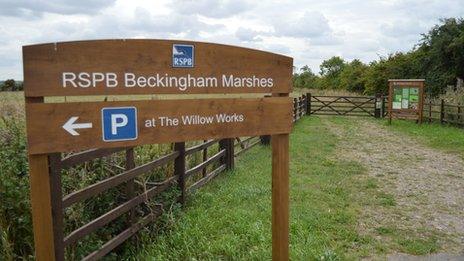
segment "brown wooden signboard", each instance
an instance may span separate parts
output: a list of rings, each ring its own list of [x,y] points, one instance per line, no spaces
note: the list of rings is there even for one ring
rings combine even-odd
[[[27,46],[23,47],[24,75],[26,87],[25,92],[26,97],[48,96],[150,94],[235,93],[290,93],[293,60],[289,57],[251,49],[215,44],[184,41],[150,40],[103,40],[98,41],[66,42]],[[174,65],[175,58],[180,60],[178,66]]]
[[[267,52],[217,44],[183,41],[153,40],[103,40],[42,44],[23,47],[24,73],[28,146],[30,169],[31,198],[36,256],[37,260],[63,260],[63,242],[55,236],[56,228],[53,216],[61,216],[60,212],[53,211],[55,202],[60,206],[62,198],[54,199],[62,189],[50,180],[56,178],[57,172],[50,168],[50,153],[78,151],[91,148],[109,148],[191,140],[225,138],[255,135],[271,135],[272,151],[272,210],[273,260],[288,260],[288,199],[289,135],[292,124],[292,104],[289,94],[292,84],[293,58]],[[149,94],[206,94],[210,93],[272,93],[273,97],[259,98],[158,100],[101,102],[45,103],[44,97],[51,96],[122,95]]]
[[[422,118],[424,98],[424,79],[393,79],[389,81],[389,90],[388,109],[389,121],[395,118],[398,119],[410,119],[417,120],[419,124],[422,122]]]
[[[27,106],[28,116],[34,120],[28,121],[29,153],[34,154],[57,152],[66,152],[100,147],[122,147],[158,143],[177,142],[189,140],[197,140],[286,133],[291,132],[292,116],[288,108],[293,105],[290,97],[283,98],[237,99],[170,100],[155,100],[124,102],[53,103],[31,104]],[[132,135],[126,136],[120,133],[129,128],[133,130]],[[134,121],[129,118],[133,115],[128,114],[128,120],[124,114],[125,109],[129,112],[133,111]],[[107,121],[105,111],[109,113]]]

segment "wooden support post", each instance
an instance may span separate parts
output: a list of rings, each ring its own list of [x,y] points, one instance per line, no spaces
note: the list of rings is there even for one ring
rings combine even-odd
[[[376,94],[374,102],[374,117],[376,118],[380,118],[381,116],[381,112],[382,106],[381,101],[382,97],[381,94]]]
[[[385,118],[386,114],[386,99],[388,99],[384,96],[382,96],[382,116],[380,117]]]
[[[266,145],[264,146],[270,145],[271,136],[269,135],[263,135],[259,137],[261,138],[260,139],[261,145]]]
[[[297,119],[298,108],[297,105],[298,107],[298,102],[297,98],[293,98],[293,121],[296,121]]]
[[[229,169],[233,169],[235,165],[234,148],[234,138],[230,138],[228,139],[229,153],[229,159],[230,157],[229,165]]]
[[[55,242],[52,212],[52,199],[50,183],[50,174],[48,157],[45,153],[38,155],[29,155],[30,194],[32,212],[35,252],[35,257],[37,261],[42,261],[56,260],[55,253]]]
[[[431,123],[432,121],[432,103],[433,102],[429,101],[429,121],[427,122]]]
[[[461,123],[461,118],[462,120],[461,113],[461,105],[462,104],[458,103],[457,112],[457,120],[460,125]]]
[[[178,177],[178,183],[179,189],[181,193],[179,202],[183,205],[184,205],[186,198],[185,174],[186,170],[186,166],[185,147],[185,142],[176,142],[174,146],[174,150],[179,152],[179,156],[175,159],[174,166],[174,174],[179,176]]]
[[[274,261],[283,261],[289,260],[289,134],[280,134],[278,135],[272,135],[271,139],[272,149],[272,257]]]
[[[272,156],[272,259],[275,261],[285,261],[289,260],[289,134],[278,134],[271,136]],[[274,96],[284,97],[288,97],[288,94],[274,94]]]
[[[423,120],[423,114],[425,98],[424,86],[424,82],[421,82],[420,88],[419,89],[419,93],[420,97],[419,98],[418,115],[418,123],[421,124],[422,124]]]
[[[125,170],[129,170],[135,168],[135,163],[134,148],[129,148],[125,151],[126,155]],[[128,201],[134,197],[135,182],[134,179],[130,179],[126,184],[126,195]],[[135,223],[135,208],[133,208],[129,213],[127,220],[128,225]]]
[[[61,171],[61,153],[53,153],[48,156],[49,163],[50,183],[51,198],[52,212],[52,218],[54,234],[55,246],[55,257],[57,261],[61,261],[64,260],[64,224],[63,211],[62,200],[63,196],[62,194]]]
[[[203,149],[202,154],[202,158],[203,162],[206,162],[208,158],[208,149],[207,147]],[[202,172],[202,176],[205,177],[206,177],[207,173],[207,168],[203,168]],[[204,142],[207,142],[207,140],[204,140]]]
[[[305,99],[305,95],[302,95],[300,98],[300,119],[305,113],[305,106],[306,108]]]
[[[444,122],[444,116],[445,118],[444,113],[445,115],[444,108],[444,99],[441,99],[440,108],[440,123],[443,124]]]
[[[388,121],[390,126],[392,122],[392,116],[393,110],[392,106],[393,100],[393,87],[392,82],[389,82],[389,92],[388,110],[387,114],[388,112],[389,121]]]
[[[220,140],[219,145],[220,150],[225,149],[225,154],[222,161],[221,160],[222,164],[226,164],[226,169],[229,170],[233,169],[234,167],[234,139],[232,138],[226,138],[228,139],[224,139]]]
[[[306,114],[309,115],[311,114],[311,93],[307,93],[306,96]]]

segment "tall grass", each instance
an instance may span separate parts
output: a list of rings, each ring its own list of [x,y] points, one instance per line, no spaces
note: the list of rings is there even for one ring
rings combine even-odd
[[[0,98],[0,171],[0,259],[12,260],[19,259],[33,259],[34,252],[31,214],[29,196],[29,177],[27,155],[27,147],[25,127],[24,101],[22,92],[2,92]],[[121,152],[107,157],[91,161],[61,172],[63,196],[109,177],[123,172],[125,167],[125,153]],[[66,209],[64,215],[65,235],[112,209],[129,198],[126,195],[126,186],[123,184],[97,196],[76,204]],[[127,227],[127,214],[81,240],[75,245],[66,249],[66,257],[71,260],[80,259],[120,232]],[[136,165],[144,164],[170,152],[173,148],[172,144],[155,144],[135,147],[135,159]],[[155,183],[173,175],[173,162],[143,175],[135,180],[135,193],[139,194],[146,190],[150,183]],[[136,214],[143,215],[153,210],[157,201],[173,202],[179,194],[178,189],[174,188],[149,203],[142,205],[136,209]],[[170,222],[160,222],[155,226],[150,226],[141,237],[147,237],[165,226]],[[202,159],[200,152],[188,157],[188,167],[190,168],[200,163]],[[180,208],[174,204],[167,206],[166,216]],[[217,145],[209,148],[209,157],[217,151]],[[111,255],[120,254],[130,248],[124,247]],[[194,176],[189,182],[193,182],[201,176]],[[189,142],[186,146],[191,146],[199,142]],[[217,166],[208,166],[208,171]],[[163,216],[164,221],[169,220]]]
[[[30,258],[33,252],[31,227],[32,229],[29,199],[29,190],[28,167],[26,152],[25,125],[24,112],[20,97],[10,93],[0,96],[0,176],[0,255],[5,257],[5,259],[14,259],[18,257]]]

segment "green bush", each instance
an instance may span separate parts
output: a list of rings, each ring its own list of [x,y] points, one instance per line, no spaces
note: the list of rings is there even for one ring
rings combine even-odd
[[[29,185],[28,170],[26,151],[25,124],[22,116],[15,106],[3,106],[0,118],[0,159],[0,176],[0,227],[1,231],[0,236],[0,254],[8,259],[15,259],[19,257],[30,257],[33,252],[33,237],[31,232],[32,228],[29,199]]]

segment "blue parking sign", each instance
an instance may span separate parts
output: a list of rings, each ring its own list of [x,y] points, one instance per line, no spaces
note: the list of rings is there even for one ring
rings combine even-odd
[[[109,107],[101,109],[102,115],[102,128],[103,140],[107,142],[115,141],[136,140],[138,135],[137,128],[137,111],[135,107]]]

